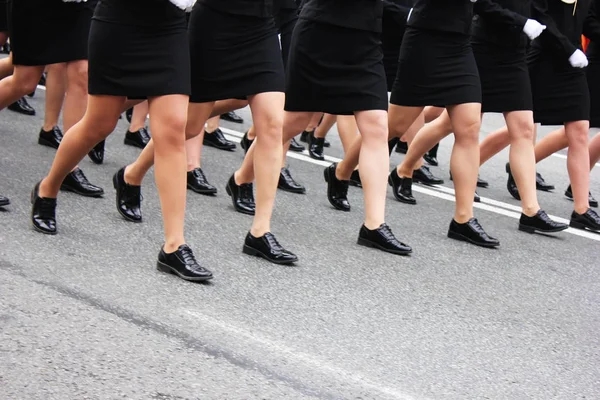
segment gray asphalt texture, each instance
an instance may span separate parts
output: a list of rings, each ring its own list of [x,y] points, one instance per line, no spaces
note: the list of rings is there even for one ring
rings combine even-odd
[[[294,176],[308,188],[307,196],[278,193],[273,230],[282,243],[302,259],[296,267],[275,266],[240,252],[252,219],[234,212],[223,186],[242,160],[243,153],[205,149],[203,167],[210,181],[220,188],[214,199],[188,192],[187,239],[203,264],[214,272],[215,280],[209,285],[191,284],[156,271],[155,261],[162,242],[160,210],[152,175],[143,186],[144,224],[126,223],[116,212],[111,177],[120,167],[135,159],[139,150],[122,145],[127,127],[123,119],[108,141],[105,165],[96,166],[87,159],[80,164],[91,181],[106,188],[104,199],[87,199],[68,193],[60,194],[58,210],[59,236],[47,237],[33,231],[29,222],[31,188],[47,171],[56,151],[36,144],[42,121],[44,92],[39,90],[31,101],[39,116],[25,117],[6,110],[0,114],[0,193],[10,197],[13,204],[0,213],[0,399],[160,399],[600,399],[600,241],[567,233],[548,237],[518,232],[516,218],[480,209],[475,211],[486,230],[501,240],[501,249],[488,250],[453,241],[445,236],[453,211],[453,202],[416,191],[418,206],[400,205],[388,192],[387,220],[397,235],[416,250],[411,257],[398,257],[355,246],[363,209],[360,189],[351,188],[352,213],[333,211],[326,198],[321,166],[291,158],[290,165]],[[550,214],[568,218],[573,205],[561,195],[568,184],[565,159],[552,156],[537,168],[558,189],[553,193],[538,192],[541,204]],[[481,168],[481,176],[490,181],[490,188],[478,190],[483,197],[518,206],[506,191],[506,150]],[[443,141],[439,155],[441,166],[431,171],[447,180],[452,139]],[[326,154],[340,158],[343,150],[334,130]],[[481,135],[501,126],[500,116],[486,116]],[[248,110],[242,111],[246,124],[222,124],[243,133],[251,121]],[[592,173],[592,191],[600,198],[600,168]],[[398,164],[402,156],[394,154],[390,165]]]

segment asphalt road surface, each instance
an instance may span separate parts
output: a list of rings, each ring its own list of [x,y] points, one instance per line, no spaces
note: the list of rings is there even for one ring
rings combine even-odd
[[[479,189],[484,201],[475,211],[486,230],[501,240],[501,249],[488,250],[453,241],[445,236],[453,212],[452,182],[436,188],[415,187],[418,206],[399,204],[388,191],[387,220],[397,235],[415,248],[412,257],[397,257],[354,245],[363,216],[361,190],[351,188],[352,213],[335,212],[327,202],[322,164],[299,155],[289,160],[293,175],[308,188],[307,196],[278,193],[273,229],[280,241],[302,259],[296,267],[275,266],[240,252],[252,219],[234,212],[223,186],[242,159],[243,151],[227,152],[206,148],[203,169],[220,194],[213,198],[188,194],[187,239],[202,263],[213,271],[216,278],[208,285],[191,284],[156,271],[155,262],[162,240],[160,210],[153,178],[149,176],[143,188],[144,224],[127,223],[115,210],[111,176],[138,155],[137,149],[122,145],[126,126],[122,120],[108,141],[105,165],[96,166],[86,159],[80,164],[91,181],[106,188],[104,199],[85,199],[72,194],[61,194],[58,208],[59,236],[49,237],[33,232],[29,220],[31,187],[47,172],[55,151],[36,144],[43,113],[43,90],[31,101],[39,116],[25,117],[6,110],[0,114],[0,193],[10,197],[13,204],[0,213],[0,398],[4,400],[155,399],[583,399],[600,399],[600,235],[568,231],[555,236],[530,235],[517,231],[519,204],[507,194],[504,166],[509,154],[504,151],[481,169],[481,176],[490,181],[490,189]],[[568,219],[573,206],[562,194],[568,183],[565,157],[553,156],[537,168],[558,189],[553,193],[539,193],[540,202],[550,215]],[[447,179],[451,138],[444,140],[439,155],[441,166],[432,172]],[[242,110],[246,125],[223,124],[235,140],[248,127],[249,111]],[[499,115],[485,117],[482,136],[502,125]],[[336,132],[331,132],[329,157],[343,156]],[[592,173],[592,191],[600,198],[600,168]],[[401,155],[394,154],[390,165],[399,163]]]

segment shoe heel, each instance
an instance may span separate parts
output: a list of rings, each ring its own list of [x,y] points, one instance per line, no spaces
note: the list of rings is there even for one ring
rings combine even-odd
[[[361,246],[372,248],[374,248],[375,247],[373,243],[363,238],[359,237],[357,241],[357,244]]]
[[[232,197],[232,193],[230,188],[228,183],[226,186],[226,193],[231,197]]]
[[[252,256],[257,256],[260,254],[256,250],[246,245],[244,245],[243,249],[243,253]]]
[[[532,234],[535,233],[535,228],[520,224],[519,225],[518,229],[521,231]]]
[[[165,264],[160,261],[157,261],[157,270],[168,274],[172,274],[173,272],[169,266]]]
[[[113,182],[113,186],[116,191],[118,188],[118,180],[117,175],[118,173],[114,175],[112,180]]]
[[[570,222],[569,226],[573,228],[583,230],[587,230],[587,226],[582,223],[574,221],[570,221]]]
[[[452,239],[460,241],[465,241],[465,238],[461,235],[452,231],[449,231],[447,236]]]
[[[326,183],[329,183],[328,169],[325,169],[324,172],[324,179]]]

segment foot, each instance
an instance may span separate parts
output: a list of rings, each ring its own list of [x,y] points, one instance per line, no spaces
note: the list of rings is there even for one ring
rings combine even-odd
[[[4,207],[8,205],[10,205],[10,200],[6,197],[0,195],[0,207]]]
[[[299,152],[303,152],[305,149],[305,147],[299,143],[297,142],[296,138],[292,138],[289,149],[290,151]]]
[[[433,156],[428,153],[423,156],[424,159],[429,165],[434,166],[438,166],[439,164],[437,157]]]
[[[310,133],[308,140],[308,150],[310,157],[317,160],[323,161],[325,160],[324,155],[324,146],[325,138],[318,138],[314,137],[314,133]]]
[[[272,233],[268,232],[261,237],[257,238],[250,233],[247,234],[243,249],[243,253],[253,256],[261,257],[274,264],[287,265],[292,264],[298,261],[298,257],[296,255],[282,247]]]
[[[105,148],[105,142],[104,140],[100,142],[88,153],[89,158],[96,164],[102,164],[104,160]]]
[[[225,114],[221,115],[221,119],[231,122],[236,123],[243,123],[244,121],[245,120],[233,111],[232,111]]]
[[[217,194],[217,188],[209,183],[206,177],[201,168],[196,168],[191,171],[187,171],[187,188],[197,193],[204,195],[213,195]]]
[[[413,171],[413,176],[412,178],[415,183],[421,183],[425,185],[439,185],[444,183],[444,180],[436,177],[431,173],[430,169],[426,166],[423,166],[418,169]]]
[[[480,177],[478,174],[477,181],[477,187],[485,188],[489,187],[489,183],[486,181],[480,178]],[[450,180],[453,181],[453,176],[451,171],[450,170],[449,177],[450,175]]]
[[[57,233],[56,220],[55,216],[56,212],[57,199],[53,198],[45,198],[39,197],[39,188],[40,182],[34,188],[31,195],[32,210],[31,217],[32,224],[35,230],[45,234],[54,235]]]
[[[481,202],[481,198],[480,196],[477,192],[477,190],[474,195],[474,201],[475,203],[479,203]]]
[[[541,175],[540,173],[536,173],[536,186],[537,190],[544,191],[551,191],[555,189],[555,186],[547,183]]]
[[[46,131],[42,128],[39,133],[38,144],[53,148],[57,150],[63,138],[63,134],[61,130],[58,126],[54,126],[50,131]]]
[[[350,185],[353,186],[360,188],[362,188],[362,182],[360,176],[359,170],[354,170],[351,175],[349,182]]]
[[[235,174],[233,174],[229,180],[226,187],[226,191],[232,200],[234,209],[240,213],[248,215],[255,215],[255,210],[256,208],[253,191],[253,184],[249,183],[237,185],[235,181]]]
[[[76,168],[76,169],[69,173],[63,182],[60,188],[62,191],[66,191],[75,193],[85,197],[102,197],[104,194],[104,190],[100,187],[91,184],[83,172],[80,168]]]
[[[148,130],[144,127],[134,132],[128,130],[125,135],[124,144],[142,149],[150,142],[151,136]]]
[[[125,219],[132,222],[142,222],[141,203],[142,198],[141,193],[141,186],[131,185],[125,182],[124,176],[125,166],[113,176],[113,185],[116,190],[116,204],[117,210],[121,215]]]
[[[407,255],[412,252],[412,248],[409,246],[397,240],[388,225],[384,223],[378,228],[374,230],[370,230],[363,225],[361,228],[359,233],[358,244],[364,246],[378,249],[390,253],[398,255]]]
[[[29,105],[29,104],[25,98],[21,98],[14,103],[8,106],[7,108],[12,111],[22,114],[30,116],[34,116],[36,114],[35,109]]]
[[[506,163],[505,169],[508,174],[507,187],[508,192],[510,193],[513,198],[520,201],[521,199],[517,186],[511,171],[510,164]]]
[[[471,218],[468,222],[461,224],[458,223],[453,219],[450,225],[448,233],[448,237],[456,240],[468,242],[475,245],[488,248],[494,248],[499,246],[500,244],[498,240],[488,235],[480,225],[476,218]]]
[[[568,229],[568,225],[554,221],[549,217],[545,211],[539,210],[534,216],[530,217],[524,214],[521,214],[519,225],[519,230],[529,233],[541,232],[542,233],[553,233],[563,231]]]
[[[217,128],[214,132],[205,132],[203,142],[204,146],[213,147],[222,150],[230,151],[234,151],[237,147],[235,143],[226,139],[221,129]]]
[[[589,206],[592,207],[597,208],[598,206],[598,202],[592,195],[590,191],[588,201],[589,202]],[[572,188],[570,184],[569,186],[565,192],[565,196],[570,200],[573,201],[573,197]]]
[[[246,153],[247,153],[252,144],[254,140],[252,140],[248,139],[248,130],[244,135],[241,140],[240,145],[245,152]]]
[[[407,142],[399,141],[397,145],[396,146],[396,152],[402,154],[406,154],[408,150],[408,144]]]
[[[287,167],[281,169],[278,186],[278,189],[288,192],[293,193],[300,194],[304,194],[306,191],[305,187],[295,181]]]
[[[173,274],[178,276],[183,280],[195,282],[207,281],[213,278],[213,274],[205,268],[199,265],[191,249],[188,245],[185,244],[180,246],[174,253],[165,253],[162,248],[158,256],[157,269],[163,272]]]
[[[403,203],[413,205],[418,204],[412,193],[412,178],[403,178],[398,175],[395,167],[390,174],[388,178],[388,184],[393,188],[393,192],[395,199]]]
[[[338,164],[334,163],[324,170],[324,176],[325,180],[328,184],[327,189],[327,196],[330,203],[336,209],[347,212],[351,211],[351,207],[347,197],[349,182],[340,180],[336,176],[336,169]]]
[[[570,222],[570,226],[574,228],[584,230],[588,230],[594,232],[600,232],[600,216],[596,212],[589,208],[584,214],[578,214],[577,212],[573,211]]]

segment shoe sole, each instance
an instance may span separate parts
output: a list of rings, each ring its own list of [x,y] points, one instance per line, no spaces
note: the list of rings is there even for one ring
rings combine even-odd
[[[525,225],[521,224],[520,223],[518,228],[520,232],[521,231],[528,233],[533,234],[537,232],[542,233],[555,233],[563,231],[569,228],[567,226],[559,228],[555,228],[550,230],[545,230]]]
[[[10,201],[3,201],[5,202],[0,202],[0,207],[4,207],[10,205]]]
[[[238,146],[233,147],[227,146],[229,147],[224,147],[215,145],[209,142],[203,142],[204,147],[205,146],[214,148],[220,150],[229,151],[234,152],[237,147]]]
[[[324,170],[324,178],[326,182],[328,185],[327,190],[327,194],[328,200],[333,207],[338,210],[346,212],[350,212],[351,210],[351,208],[341,208],[335,205],[330,199],[330,193],[329,176],[328,174],[329,168],[328,168]]]
[[[231,197],[233,205],[234,210],[239,213],[247,215],[254,216],[255,214],[255,212],[248,212],[244,210],[237,208],[234,201],[233,202],[233,197],[231,189],[230,190],[229,185],[227,185],[226,188],[226,193]]]
[[[423,185],[432,187],[437,185],[441,185],[445,183],[444,182],[442,179],[440,182],[428,182],[418,179],[414,179],[413,177],[413,182],[415,183],[419,183]]]
[[[157,261],[157,269],[162,272],[169,274],[175,275],[182,279],[186,281],[195,282],[200,282],[207,281],[213,279],[213,276],[207,277],[188,277],[181,274],[177,271],[170,267],[170,266],[159,261]]]
[[[551,192],[555,190],[555,188],[556,187],[552,186],[545,188],[540,187],[536,185],[536,190],[541,191],[547,192]]]
[[[323,157],[319,157],[314,155],[310,153],[309,154],[310,158],[311,158],[318,161],[325,161],[325,158]]]
[[[300,148],[291,148],[290,146],[289,150],[295,152],[301,153],[305,151],[303,150],[307,150],[304,147]]]
[[[573,228],[591,232],[596,233],[600,233],[600,229],[594,229],[587,226],[581,223],[571,221],[569,225],[569,226]]]
[[[411,251],[395,251],[387,249],[374,242],[368,240],[363,238],[359,238],[357,241],[357,244],[365,247],[377,249],[384,252],[396,255],[402,255],[404,256],[409,255],[413,252]]]
[[[99,198],[103,197],[104,193],[104,191],[101,192],[96,194],[93,194],[82,192],[76,189],[69,186],[63,184],[60,188],[61,191],[69,192],[77,194],[84,197],[93,198]]]
[[[273,260],[269,258],[261,252],[257,250],[246,245],[244,245],[243,249],[243,253],[248,255],[257,257],[262,258],[274,264],[279,265],[291,265],[297,262],[298,262],[298,258],[292,261],[279,261]]]
[[[187,185],[187,189],[199,194],[208,196],[212,196],[217,195],[218,191],[219,190],[205,190],[207,191],[195,189],[193,186],[189,185]]]
[[[137,223],[141,223],[143,222],[143,218],[137,219],[133,219],[121,212],[119,205],[118,194],[118,177],[117,179],[118,171],[113,177],[113,186],[116,191],[117,191],[116,200],[116,207],[119,214],[126,220],[130,222]]]
[[[283,188],[278,186],[278,190],[279,190],[290,193],[295,194],[306,194],[306,190],[298,190]]]
[[[485,244],[476,242],[460,234],[459,234],[452,232],[448,232],[448,237],[452,239],[469,243],[480,247],[493,249],[499,247],[500,245]]]
[[[139,144],[140,143],[131,140],[125,139],[124,142],[124,144],[130,146],[135,147],[140,149],[144,149],[146,147]]]
[[[38,140],[38,144],[41,145],[55,149],[58,149],[58,146],[53,142],[51,142],[42,138],[39,138]]]
[[[409,201],[398,196],[395,190],[392,191],[395,193],[393,193],[396,200],[404,204],[412,205],[416,205],[417,203],[416,199],[413,201]],[[393,181],[390,175],[388,178],[388,183],[390,187],[394,188]]]

